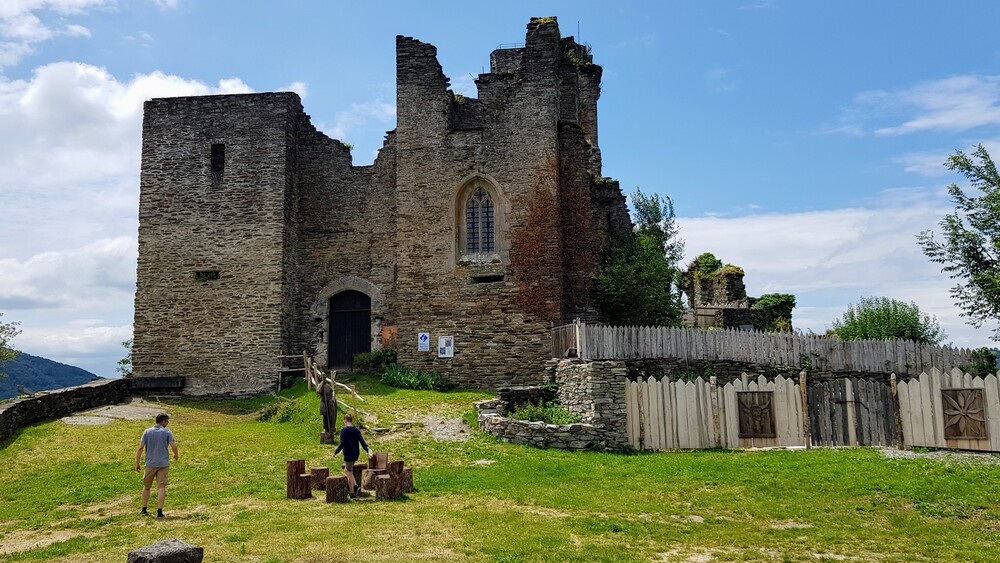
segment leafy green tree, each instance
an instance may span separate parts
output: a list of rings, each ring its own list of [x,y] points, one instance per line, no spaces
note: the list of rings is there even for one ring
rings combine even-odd
[[[0,320],[0,369],[6,361],[12,360],[17,357],[18,351],[14,349],[10,346],[10,341],[21,332],[17,327],[21,323],[17,322],[4,323]],[[0,377],[6,377],[6,374],[0,371]],[[0,313],[1,318],[4,313]]]
[[[596,283],[598,309],[605,321],[617,325],[640,325],[679,326],[682,320],[683,306],[679,284],[680,271],[677,265],[683,254],[684,244],[680,238],[672,200],[666,196],[653,195],[647,196],[638,189],[631,197],[636,227],[634,231],[613,238],[599,270]]]
[[[122,359],[118,360],[116,370],[124,377],[131,377],[133,373],[132,364],[133,338],[132,340],[131,338],[121,343],[126,350],[126,355]]]
[[[884,340],[888,339],[909,340],[924,343],[939,344],[946,336],[935,317],[921,312],[915,303],[908,303],[884,297],[862,297],[857,305],[851,304],[841,318],[833,321],[833,333],[844,340]]]
[[[772,293],[763,295],[754,303],[753,308],[761,311],[760,322],[758,329],[768,331],[792,332],[792,312],[796,304],[795,296],[791,294]]]
[[[955,183],[947,188],[956,205],[955,212],[947,215],[939,222],[943,241],[935,240],[933,231],[924,231],[917,236],[922,251],[934,262],[944,265],[942,270],[959,283],[950,292],[969,324],[978,328],[985,323],[1000,320],[1000,175],[988,152],[979,144],[970,156],[960,151],[949,157],[945,165],[950,170],[960,172],[970,181],[972,187],[981,191],[984,195],[976,197],[968,195]],[[1000,341],[1000,326],[996,326],[992,339]]]
[[[997,360],[997,353],[991,349],[983,347],[978,349],[972,350],[970,364],[961,366],[961,369],[970,374],[980,377],[985,377],[989,375],[998,373]]]

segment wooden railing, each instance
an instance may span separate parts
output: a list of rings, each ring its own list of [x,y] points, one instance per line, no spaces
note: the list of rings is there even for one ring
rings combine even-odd
[[[910,341],[891,340],[877,341],[845,341],[825,336],[770,332],[755,332],[732,329],[710,330],[670,327],[621,327],[578,322],[552,328],[552,357],[565,357],[568,350],[573,349],[578,357],[588,359],[629,359],[674,358],[689,360],[726,360],[760,364],[847,371],[918,375],[929,368],[949,369],[971,363],[971,349],[922,344]]]

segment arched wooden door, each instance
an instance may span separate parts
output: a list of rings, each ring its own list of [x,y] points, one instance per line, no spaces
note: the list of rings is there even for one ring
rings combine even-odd
[[[371,351],[371,300],[369,296],[357,291],[346,291],[335,295],[330,299],[329,328],[329,367],[346,367],[351,366],[355,354]]]

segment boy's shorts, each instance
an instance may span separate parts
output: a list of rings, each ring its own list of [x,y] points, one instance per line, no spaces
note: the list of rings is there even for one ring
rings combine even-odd
[[[166,467],[146,467],[143,479],[144,487],[150,487],[155,476],[158,488],[167,486],[168,478],[169,466]]]
[[[345,470],[348,471],[353,471],[354,465],[357,461],[345,461],[344,466]]]

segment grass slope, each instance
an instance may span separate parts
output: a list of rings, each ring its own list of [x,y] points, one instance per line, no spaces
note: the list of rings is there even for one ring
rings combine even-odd
[[[889,460],[869,449],[752,452],[720,451],[644,454],[568,453],[507,444],[478,433],[468,442],[439,442],[419,429],[382,436],[365,433],[375,447],[413,464],[417,492],[400,501],[326,505],[320,498],[296,502],[284,499],[285,460],[305,457],[308,466],[340,467],[330,447],[317,444],[320,422],[317,397],[300,385],[282,394],[291,404],[266,423],[254,415],[274,398],[223,404],[189,402],[167,405],[182,455],[172,472],[164,522],[137,516],[139,479],[131,468],[137,439],[149,422],[118,421],[108,426],[72,426],[56,421],[30,427],[0,450],[0,559],[14,561],[123,561],[131,549],[173,536],[205,548],[206,561],[473,560],[496,561],[551,560],[635,561],[854,558],[861,560],[996,561],[1000,510],[1000,466],[924,460]],[[394,390],[369,379],[357,380],[359,392],[369,400],[362,406],[378,416],[380,425],[425,416],[470,418],[469,405],[487,393]],[[469,466],[478,459],[497,460],[493,465]]]

